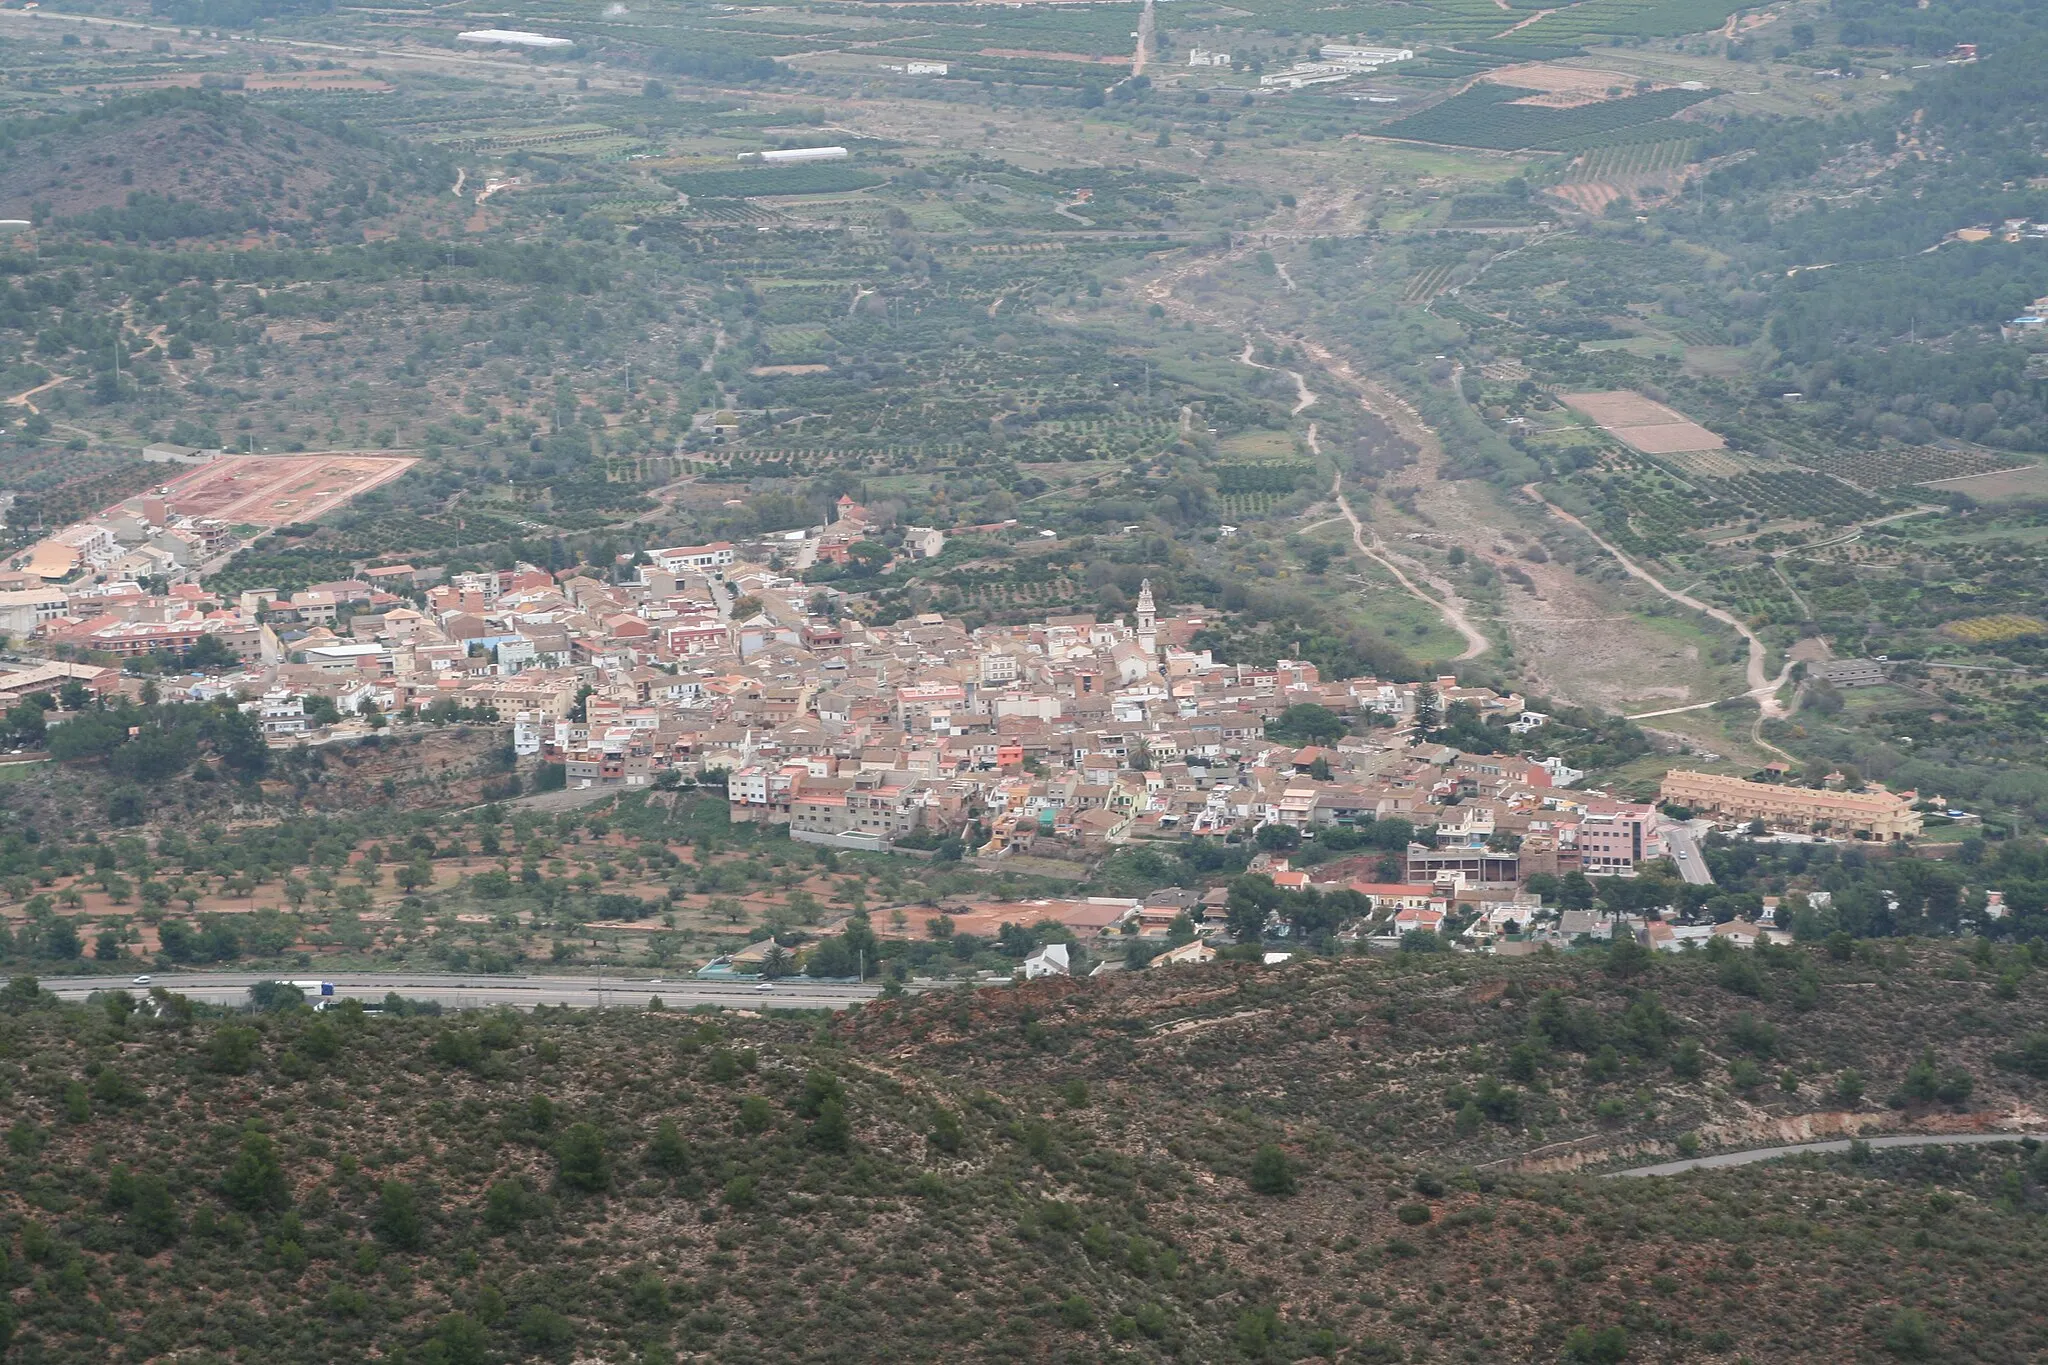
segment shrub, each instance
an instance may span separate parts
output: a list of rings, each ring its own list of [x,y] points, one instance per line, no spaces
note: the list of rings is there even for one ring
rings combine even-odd
[[[1254,1192],[1271,1196],[1291,1195],[1297,1189],[1297,1179],[1291,1163],[1284,1151],[1276,1145],[1269,1144],[1260,1147],[1254,1157],[1248,1177],[1248,1184]]]
[[[1417,1226],[1430,1222],[1434,1215],[1429,1205],[1417,1202],[1401,1205],[1397,1210],[1397,1217],[1404,1225]]]
[[[242,1075],[251,1070],[260,1054],[260,1036],[255,1029],[244,1026],[226,1026],[217,1030],[209,1040],[206,1058],[207,1068],[221,1074]]]
[[[290,1205],[290,1192],[275,1143],[269,1135],[253,1128],[246,1132],[238,1154],[223,1176],[222,1189],[228,1200],[237,1207],[252,1212],[283,1209]]]
[[[493,1182],[487,1193],[483,1220],[487,1229],[494,1234],[501,1235],[510,1231],[528,1216],[532,1210],[532,1200],[526,1186],[515,1180]]]
[[[483,1327],[474,1319],[463,1313],[452,1313],[439,1320],[434,1331],[434,1344],[440,1348],[440,1358],[447,1365],[484,1365],[488,1358],[488,1344]]]
[[[648,1146],[647,1160],[652,1167],[672,1177],[683,1174],[690,1166],[690,1149],[673,1118],[663,1118]]]
[[[376,1212],[373,1219],[373,1230],[380,1239],[395,1247],[406,1250],[417,1250],[425,1241],[425,1226],[416,1189],[409,1183],[394,1179],[383,1182]]]
[[[538,1352],[553,1353],[562,1351],[573,1342],[575,1333],[571,1322],[558,1311],[543,1305],[532,1305],[521,1314],[518,1326],[518,1336],[530,1348]]]
[[[807,1133],[807,1141],[822,1150],[837,1153],[847,1151],[851,1145],[852,1137],[850,1124],[846,1116],[844,1104],[839,1098],[826,1098],[819,1107],[817,1116]]]
[[[1588,1365],[1614,1365],[1628,1357],[1629,1347],[1626,1332],[1619,1326],[1610,1326],[1597,1331],[1581,1326],[1573,1330],[1566,1338],[1563,1349],[1566,1360]]]
[[[559,1181],[570,1188],[588,1193],[600,1192],[610,1187],[613,1172],[602,1135],[596,1127],[588,1123],[577,1123],[568,1128],[555,1146]]]
[[[1935,1353],[1935,1334],[1933,1324],[1924,1313],[1916,1309],[1899,1308],[1885,1325],[1880,1338],[1885,1350],[1903,1359],[1914,1360],[1927,1359]]]
[[[936,1150],[950,1155],[959,1151],[964,1144],[964,1130],[958,1116],[949,1110],[941,1108],[934,1111],[931,1130],[927,1134],[927,1142]]]

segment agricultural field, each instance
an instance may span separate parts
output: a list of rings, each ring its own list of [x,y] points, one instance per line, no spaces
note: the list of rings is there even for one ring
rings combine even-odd
[[[1712,95],[1711,91],[1666,90],[1557,108],[1527,102],[1544,92],[1482,82],[1424,111],[1382,127],[1383,136],[1459,146],[1490,148],[1506,151],[1530,149],[1583,151],[1624,145],[1665,143],[1687,136],[1688,130],[1670,117]]]
[[[1669,408],[1631,392],[1559,394],[1559,401],[1583,414],[1614,437],[1643,454],[1658,455],[1716,451],[1725,445],[1723,439]]]
[[[2048,634],[2048,623],[2036,617],[2014,613],[2003,613],[1997,615],[1965,618],[1946,622],[1940,632],[1970,645],[1997,645]]]
[[[1871,451],[1833,451],[1800,457],[1800,462],[1866,489],[1884,489],[1929,484],[1944,480],[1971,478],[2004,470],[2027,468],[2027,463],[2011,455],[1975,447],[1927,446],[1882,448]]]

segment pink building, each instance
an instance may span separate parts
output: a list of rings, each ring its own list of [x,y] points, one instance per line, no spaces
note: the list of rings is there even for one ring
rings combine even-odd
[[[1664,856],[1666,852],[1658,810],[1653,806],[1606,800],[1589,801],[1576,833],[1582,871],[1588,875],[1633,875],[1641,862]]]

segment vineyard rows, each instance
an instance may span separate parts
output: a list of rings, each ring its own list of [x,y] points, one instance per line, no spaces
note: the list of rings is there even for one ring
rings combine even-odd
[[[2048,633],[2048,623],[2031,616],[2011,613],[1950,621],[1939,628],[1942,632],[1970,644],[1987,644],[2000,643]]]
[[[963,597],[972,605],[987,608],[1060,605],[1077,599],[1081,596],[1081,585],[1065,577],[1033,582],[996,582],[972,584],[962,590]]]
[[[1693,145],[1690,140],[1671,140],[1603,146],[1587,151],[1576,160],[1565,178],[1566,183],[1625,182],[1679,169],[1688,163]]]
[[[1506,14],[1490,0],[1431,0],[1426,4],[1413,4],[1395,0],[1360,0],[1335,11],[1322,0],[1248,0],[1239,7],[1256,15],[1258,26],[1268,31],[1287,30],[1304,34],[1381,30],[1408,38],[1426,38],[1439,41],[1490,38],[1510,26],[1519,15]]]
[[[686,172],[663,176],[664,182],[695,198],[738,198],[847,192],[883,184],[883,177],[846,166],[816,165],[757,169]]]
[[[1893,488],[2026,466],[2026,461],[1977,447],[1914,446],[1870,451],[1837,450],[1820,453],[1800,452],[1796,457],[1800,463],[1866,489]]]
[[[1253,492],[1219,494],[1218,503],[1228,516],[1241,520],[1251,520],[1265,516],[1288,495],[1270,491]]]
[[[1714,595],[1754,629],[1769,625],[1797,623],[1804,617],[1796,602],[1768,566],[1750,566],[1716,575],[1708,584]]]
[[[1668,116],[1709,97],[1713,91],[1670,89],[1562,109],[1513,103],[1538,92],[1503,85],[1479,84],[1431,108],[1380,129],[1387,136],[1441,144],[1506,150],[1600,146],[1604,144],[1668,140],[1670,134],[1654,125],[1671,124]]]
[[[1789,471],[1753,473],[1722,481],[1726,494],[1769,518],[1815,518],[1829,524],[1845,524],[1882,515],[1891,506],[1838,479],[1823,474]]]
[[[1502,320],[1473,308],[1454,298],[1446,297],[1434,303],[1434,310],[1438,316],[1476,328],[1501,324]]]
[[[1415,304],[1425,302],[1447,287],[1458,266],[1454,263],[1428,268],[1412,279],[1404,297],[1404,302]]]
[[[1534,41],[1561,42],[1592,37],[1672,37],[1709,31],[1723,25],[1731,13],[1748,6],[1751,0],[1583,0],[1576,4],[1557,8],[1521,32]]]

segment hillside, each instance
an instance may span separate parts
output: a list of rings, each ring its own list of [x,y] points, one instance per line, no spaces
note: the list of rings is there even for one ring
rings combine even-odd
[[[156,241],[266,228],[304,227],[332,219],[340,226],[390,215],[414,191],[445,187],[438,158],[404,154],[339,126],[324,130],[249,104],[238,96],[184,89],[116,99],[72,116],[12,120],[0,129],[0,215],[76,227],[92,233]]]
[[[635,1013],[449,1019],[294,1012],[194,1019],[177,998],[58,1010],[21,980],[0,999],[11,1108],[4,1209],[17,1359],[405,1360],[805,1360],[1702,1360],[2033,1359],[2043,1348],[2041,1163],[2021,1146],[1870,1154],[1652,1182],[1532,1173],[1506,1157],[1581,1131],[1606,1131],[1605,1150],[1657,1150],[1694,1131],[1744,1138],[1845,1110],[1834,1094],[1845,1058],[1873,1058],[1860,1113],[1876,1126],[1976,1125],[2034,1112],[2042,999],[2024,966],[1920,947],[1889,955],[1802,953],[1766,968],[1761,1000],[1743,972],[1701,957],[1618,982],[1596,959],[1515,964],[1426,957],[1273,970],[1234,966],[891,1002],[836,1020]],[[1744,1099],[1742,1062],[1773,1028],[1768,1087]],[[1799,1078],[1799,1095],[1775,1096],[1780,1066]]]

